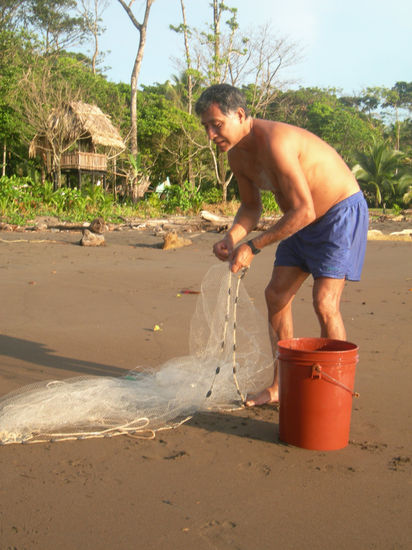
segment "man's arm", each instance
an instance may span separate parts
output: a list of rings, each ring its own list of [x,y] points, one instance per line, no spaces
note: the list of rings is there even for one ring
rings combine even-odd
[[[262,204],[259,190],[246,178],[243,175],[234,173],[237,180],[241,204],[236,214],[231,228],[228,233],[233,239],[235,245],[256,227],[261,215],[262,209]]]
[[[240,170],[236,170],[236,164],[232,162],[231,166],[237,181],[240,196],[241,204],[236,214],[232,225],[223,239],[215,244],[213,249],[216,256],[223,261],[230,259],[233,251],[237,243],[243,239],[256,225],[260,217],[262,210],[262,205],[259,190],[242,174]]]

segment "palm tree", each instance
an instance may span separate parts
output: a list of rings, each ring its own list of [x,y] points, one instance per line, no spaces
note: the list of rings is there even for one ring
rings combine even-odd
[[[394,203],[397,200],[402,201],[402,196],[412,182],[412,176],[411,171],[406,169],[403,162],[405,155],[400,151],[392,149],[387,142],[383,142],[379,143],[374,141],[367,153],[358,153],[358,163],[352,170],[366,196],[374,200],[376,208],[382,204],[385,209],[387,201]]]

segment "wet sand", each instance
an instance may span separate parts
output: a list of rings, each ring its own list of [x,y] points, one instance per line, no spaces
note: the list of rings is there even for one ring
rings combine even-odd
[[[412,411],[411,406],[412,244],[407,242],[369,241],[362,282],[346,284],[342,307],[349,339],[361,347],[355,385],[361,397],[353,402],[350,444],[341,451],[309,451],[278,442],[278,413],[272,406],[221,414],[201,414],[175,430],[161,431],[154,440],[143,441],[123,436],[107,439],[0,447],[0,549],[124,549],[243,550],[250,549],[406,549],[412,546]],[[161,251],[161,238],[144,231],[107,232],[105,248],[79,247],[80,233],[1,233],[0,251],[1,301],[0,330],[0,395],[40,380],[61,379],[85,374],[120,375],[137,366],[159,366],[167,359],[188,354],[188,331],[196,300],[196,294],[177,295],[183,288],[197,291],[208,268],[216,262],[210,248],[219,235],[213,232],[190,235],[193,245],[172,251]],[[257,257],[244,282],[257,307],[264,313],[263,289],[271,273],[273,252],[266,250]],[[311,304],[311,281],[306,282],[295,300],[296,337],[319,336]],[[163,330],[152,331],[157,323]],[[10,242],[25,239],[33,242]]]

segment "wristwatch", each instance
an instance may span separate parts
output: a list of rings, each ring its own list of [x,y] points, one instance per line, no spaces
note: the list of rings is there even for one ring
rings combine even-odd
[[[245,243],[246,244],[250,247],[253,255],[255,255],[261,252],[261,249],[258,248],[254,245],[253,240],[250,240]]]

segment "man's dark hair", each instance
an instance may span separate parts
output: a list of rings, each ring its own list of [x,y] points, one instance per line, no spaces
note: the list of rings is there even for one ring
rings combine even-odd
[[[240,108],[244,109],[246,116],[249,116],[249,111],[247,106],[245,97],[241,91],[235,87],[228,84],[215,84],[203,91],[196,103],[195,109],[198,116],[202,115],[212,104],[217,104],[224,115],[226,115]]]

